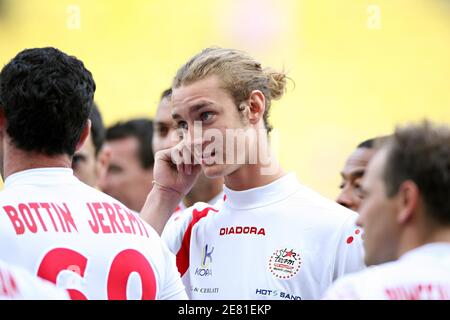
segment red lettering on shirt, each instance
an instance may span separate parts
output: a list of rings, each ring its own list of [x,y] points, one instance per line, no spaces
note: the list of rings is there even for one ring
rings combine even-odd
[[[19,294],[17,285],[13,276],[8,270],[4,270],[0,269],[0,296],[2,296],[12,298],[18,295]]]
[[[30,232],[35,233],[37,232],[37,226],[33,217],[30,210],[26,204],[22,203],[21,202],[18,206],[19,211],[22,217],[24,223]]]
[[[98,203],[100,202],[86,203],[93,219],[88,221],[91,228],[94,233],[98,233],[101,232],[105,234],[114,233],[125,233],[139,235],[149,237],[149,234],[143,221],[135,214],[126,208],[114,203],[114,204],[106,202]]]
[[[20,235],[24,233],[25,232],[25,228],[24,225],[20,219],[18,215],[18,213],[14,207],[12,206],[6,205],[8,206],[3,206],[3,208],[8,216],[14,228],[17,235]]]
[[[237,226],[233,227],[224,227],[220,228],[219,233],[220,236],[236,234],[250,234],[261,235],[265,236],[266,235],[265,230],[264,228],[251,227],[247,226]]]
[[[40,207],[46,210],[47,213],[51,221],[56,232],[58,232],[58,229],[52,214],[50,210],[50,204],[46,203],[39,203]]]
[[[114,207],[118,216],[124,231],[124,233],[126,233],[130,234],[131,232],[131,228],[127,225],[125,223],[125,218],[123,214],[120,212],[124,209],[121,206],[115,203],[114,202]]]
[[[78,231],[74,220],[68,206],[64,203],[60,204],[52,203],[42,203],[33,202],[29,203],[21,203],[14,205],[7,205],[3,206],[3,209],[9,218],[16,234],[19,235],[25,234],[27,231],[32,233],[45,232],[59,232],[60,230],[63,232],[69,232]],[[54,219],[55,214],[58,218],[58,220]],[[44,211],[46,214],[42,215]],[[50,220],[51,224],[47,221]]]
[[[38,203],[29,203],[30,208],[32,208],[34,210],[35,214],[37,217],[44,231],[47,232],[47,228],[40,214],[38,208],[39,210],[39,206],[40,207]]]
[[[58,211],[56,207],[53,203],[50,203],[50,205],[53,209],[55,212],[57,217],[58,217],[60,224],[61,227],[63,232],[66,232],[66,227],[63,222],[63,220]]]
[[[97,234],[99,231],[99,227],[97,218],[94,210],[91,204],[89,203],[87,203],[87,206],[91,214],[92,218],[92,220],[88,220],[88,223],[91,228],[92,231]]]
[[[116,233],[116,227],[119,233],[123,233],[123,232],[120,227],[116,221],[116,213],[112,205],[108,204],[110,203],[103,202],[103,205],[106,211],[106,213],[109,219],[111,227],[113,233]]]
[[[125,208],[126,215],[128,219],[130,222],[131,227],[134,234],[136,234],[135,230],[134,225],[138,225],[137,226],[139,229],[140,234],[143,235],[142,231],[137,218],[130,210],[126,210]]]
[[[54,204],[55,206],[58,210],[63,220],[65,225],[68,232],[72,232],[71,227],[74,229],[78,232],[77,228],[74,221],[70,211],[66,204],[64,203],[62,203],[63,208],[60,206],[56,204]]]
[[[385,288],[384,292],[386,296],[389,300],[447,300],[450,296],[450,284],[433,284],[429,283],[425,284],[418,284],[406,285],[397,287]]]

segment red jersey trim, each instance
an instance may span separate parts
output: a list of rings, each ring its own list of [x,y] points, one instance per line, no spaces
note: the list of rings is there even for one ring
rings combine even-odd
[[[184,235],[182,242],[181,247],[176,256],[176,264],[182,277],[189,268],[190,244],[191,237],[192,229],[194,225],[208,214],[210,210],[215,212],[219,211],[211,207],[208,207],[200,211],[194,209],[192,214],[193,216],[192,220],[188,226]]]

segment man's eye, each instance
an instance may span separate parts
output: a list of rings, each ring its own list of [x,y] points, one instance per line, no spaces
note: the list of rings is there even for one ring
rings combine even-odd
[[[204,112],[200,115],[200,119],[202,122],[207,121],[212,119],[213,115],[213,113],[211,112]]]
[[[180,140],[182,140],[184,135],[184,129],[183,129],[178,126],[178,123],[174,123],[170,130],[172,138],[174,138],[179,141]]]
[[[177,129],[187,130],[188,129],[188,125],[187,122],[183,121],[181,121],[177,123]]]
[[[345,182],[345,181],[341,182],[339,185],[339,189],[343,189],[344,188],[346,183]]]
[[[159,136],[166,136],[168,134],[169,128],[165,127],[158,127],[157,126],[156,131]]]
[[[354,191],[357,196],[362,199],[365,197],[365,194],[361,184],[357,183],[356,183],[354,187]]]

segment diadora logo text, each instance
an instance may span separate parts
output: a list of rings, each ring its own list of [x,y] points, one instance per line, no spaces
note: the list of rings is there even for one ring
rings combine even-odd
[[[265,229],[252,226],[235,226],[233,227],[226,227],[220,228],[220,233],[219,231],[220,236],[238,234],[253,235],[251,234],[265,236],[266,234]]]

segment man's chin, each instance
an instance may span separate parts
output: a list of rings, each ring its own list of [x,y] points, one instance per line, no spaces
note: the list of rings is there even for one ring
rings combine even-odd
[[[226,175],[225,168],[226,168],[225,165],[221,164],[213,164],[211,165],[203,164],[202,167],[203,172],[206,177],[209,178],[215,178],[222,177]]]

